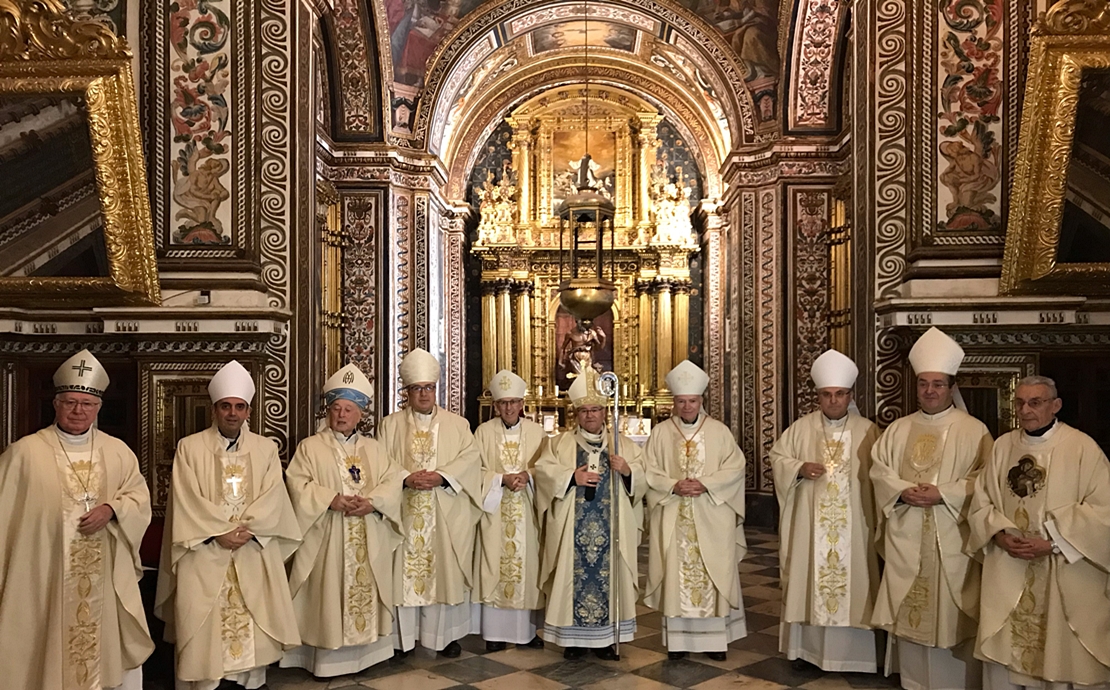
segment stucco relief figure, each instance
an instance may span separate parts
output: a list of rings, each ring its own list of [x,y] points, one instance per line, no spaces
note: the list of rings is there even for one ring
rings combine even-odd
[[[946,211],[950,219],[948,227],[953,230],[954,217],[961,212],[981,212],[997,201],[997,196],[993,192],[999,180],[1000,171],[997,162],[997,144],[985,151],[966,146],[962,141],[945,141],[940,143],[939,150],[947,162],[947,167],[940,173],[939,180],[949,189],[953,200],[946,205]]]
[[[230,169],[230,162],[223,158],[209,158],[203,152],[207,150],[193,147],[184,158],[184,165],[180,158],[172,162],[173,180],[173,199],[181,207],[174,215],[175,220],[188,221],[178,227],[177,241],[185,243],[226,243],[230,241],[217,214],[221,203],[230,197],[229,191],[220,180]]]

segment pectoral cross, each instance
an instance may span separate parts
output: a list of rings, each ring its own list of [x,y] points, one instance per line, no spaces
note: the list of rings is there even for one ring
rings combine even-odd
[[[90,511],[95,502],[95,497],[90,493],[86,491],[79,500],[83,503],[86,513]]]
[[[224,480],[230,487],[231,496],[237,499],[240,495],[240,485],[244,478],[237,476],[232,476]]]

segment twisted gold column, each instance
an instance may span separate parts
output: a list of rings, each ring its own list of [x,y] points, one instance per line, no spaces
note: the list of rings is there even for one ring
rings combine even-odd
[[[637,281],[636,288],[638,299],[638,337],[637,370],[640,395],[651,395],[655,389],[653,350],[654,326],[653,301],[650,292],[650,283],[643,281]]]
[[[497,369],[513,370],[513,329],[511,281],[498,281],[497,298]]]

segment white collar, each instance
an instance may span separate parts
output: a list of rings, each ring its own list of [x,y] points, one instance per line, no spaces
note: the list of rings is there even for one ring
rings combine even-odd
[[[518,432],[521,428],[521,421],[522,417],[518,417],[517,421],[514,425],[510,426],[504,424],[504,421],[499,419],[502,425],[502,430],[506,432]]]
[[[428,413],[420,413],[414,409],[413,413],[416,419],[422,422],[429,422],[435,414],[435,411],[433,407],[433,411]]]
[[[579,426],[578,431],[587,442],[594,445],[600,445],[603,441],[603,433],[592,433],[587,431],[583,428]]]
[[[62,430],[56,423],[54,426],[60,440],[69,445],[78,446],[87,444],[90,441],[93,428],[92,426],[82,434],[71,434]]]
[[[922,409],[918,411],[927,421],[934,421],[942,418],[948,415],[956,408],[954,404],[943,410],[934,414],[925,413]]]
[[[335,439],[343,445],[349,445],[355,443],[358,437],[358,429],[355,430],[348,436],[329,428]]]
[[[692,429],[698,426],[701,422],[703,418],[704,411],[699,410],[698,414],[693,422],[688,423],[680,416],[676,416],[676,421],[683,427],[687,429]]]
[[[1024,442],[1029,445],[1037,445],[1047,442],[1057,431],[1060,427],[1059,420],[1054,418],[1052,425],[1045,433],[1040,436],[1031,436],[1023,430],[1021,431],[1021,435]]]
[[[841,427],[846,425],[850,414],[846,412],[844,416],[838,419],[830,419],[822,413],[821,414],[822,421],[824,426],[833,427]]]
[[[223,443],[223,448],[225,451],[238,450],[238,445],[242,437],[242,429],[239,435],[234,439],[224,436],[217,426],[217,432]]]

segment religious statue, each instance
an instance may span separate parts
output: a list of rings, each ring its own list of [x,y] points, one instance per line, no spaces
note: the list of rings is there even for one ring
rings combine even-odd
[[[667,155],[665,151],[653,168],[651,180],[652,205],[656,229],[655,235],[651,239],[652,245],[685,245],[693,242],[693,229],[690,217],[691,212],[688,194],[681,165],[675,167],[676,174],[672,179],[667,173]]]
[[[514,173],[506,161],[499,180],[495,183],[493,171],[487,171],[487,177],[478,193],[480,201],[480,221],[478,229],[478,244],[515,243],[514,225],[517,213],[517,186]]]
[[[600,373],[603,369],[600,363],[595,363],[599,358],[600,353],[607,341],[607,337],[603,329],[599,326],[592,324],[588,326],[580,325],[568,332],[561,345],[558,362],[568,379],[573,378],[583,373],[586,369],[593,368]]]

